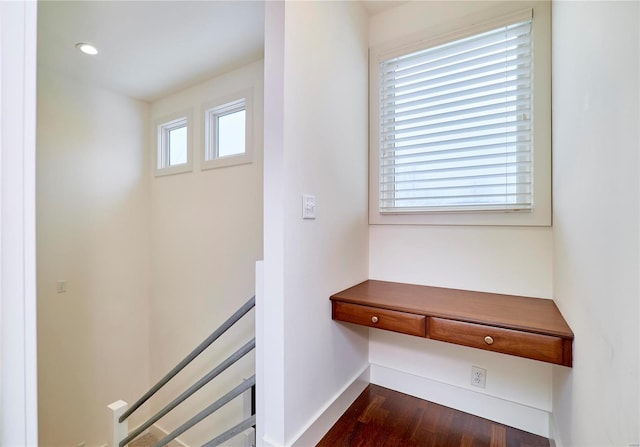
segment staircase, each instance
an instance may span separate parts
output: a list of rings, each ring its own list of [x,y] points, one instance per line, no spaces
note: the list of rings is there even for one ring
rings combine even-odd
[[[146,434],[141,436],[136,439],[136,440],[129,443],[129,447],[153,447],[158,442],[158,438],[150,433]]]
[[[133,404],[129,407],[127,403],[121,400],[113,403],[108,406],[112,413],[113,435],[112,447],[159,447],[168,445],[178,437],[236,398],[246,393],[251,393],[251,415],[234,426],[211,439],[203,447],[215,447],[250,429],[255,433],[255,374],[250,378],[241,382],[235,387],[214,402],[159,440],[148,432],[153,425],[242,358],[255,349],[255,337],[249,341],[168,403],[159,411],[146,421],[129,432],[128,420],[131,415],[150,399],[188,365],[255,307],[255,295],[242,306],[219,327],[214,331],[159,381]]]

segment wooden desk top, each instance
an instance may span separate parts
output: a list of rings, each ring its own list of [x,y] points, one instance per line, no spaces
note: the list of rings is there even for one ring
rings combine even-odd
[[[369,280],[331,296],[331,300],[423,315],[450,319],[541,334],[557,336],[566,339],[573,339],[574,335],[553,300],[444,288],[371,280]]]

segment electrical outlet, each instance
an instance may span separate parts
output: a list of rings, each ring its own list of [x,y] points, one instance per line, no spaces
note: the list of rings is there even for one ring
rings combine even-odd
[[[472,366],[471,377],[471,385],[482,388],[486,388],[486,373],[487,373],[486,369],[481,368],[476,366]]]

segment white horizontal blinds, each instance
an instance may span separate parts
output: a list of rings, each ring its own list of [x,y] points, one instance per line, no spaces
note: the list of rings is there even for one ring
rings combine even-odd
[[[380,212],[387,213],[422,211],[515,210],[531,210],[533,201],[532,124],[532,63],[531,18],[456,41],[382,61],[380,66]]]

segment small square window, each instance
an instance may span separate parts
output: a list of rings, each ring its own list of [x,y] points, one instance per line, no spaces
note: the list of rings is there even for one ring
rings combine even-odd
[[[155,175],[162,175],[178,173],[191,171],[191,152],[190,119],[189,114],[179,114],[173,117],[158,121],[156,125],[157,129],[157,145],[155,167]]]
[[[252,91],[247,91],[204,105],[205,148],[202,165],[203,169],[215,168],[239,164],[249,163],[253,161],[253,154],[251,142],[252,128]]]

